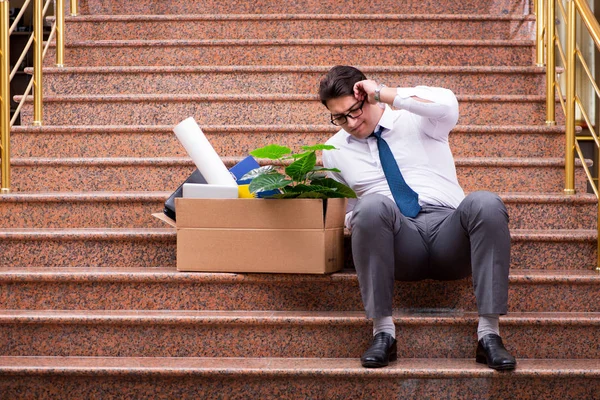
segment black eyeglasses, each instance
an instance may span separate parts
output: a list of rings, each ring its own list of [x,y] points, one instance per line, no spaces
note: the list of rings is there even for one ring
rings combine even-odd
[[[335,117],[332,113],[331,118],[331,123],[337,126],[340,126],[346,123],[349,117],[353,119],[357,118],[362,115],[363,111],[362,110],[365,100],[364,100],[359,103],[355,104],[346,114],[339,115]],[[355,106],[358,105],[358,107]]]

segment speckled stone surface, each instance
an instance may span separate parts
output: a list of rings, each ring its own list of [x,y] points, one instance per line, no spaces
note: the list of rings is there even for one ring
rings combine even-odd
[[[1,309],[22,310],[206,310],[350,311],[363,311],[356,274],[352,269],[326,276],[265,274],[195,273],[176,272],[175,268],[49,268],[21,268],[0,268],[0,305]],[[568,312],[600,312],[600,274],[590,270],[577,271],[561,270],[513,270],[510,277],[509,296],[509,311]],[[398,310],[431,311],[476,311],[471,278],[458,281],[442,282],[437,281],[407,282],[396,282],[394,306]]]
[[[16,193],[4,195],[0,194],[0,202],[4,203],[0,210],[0,228],[26,228],[30,227],[49,228],[92,227],[96,228],[145,227],[164,227],[164,223],[150,216],[153,212],[161,212],[165,200],[176,188],[172,187],[170,192],[76,192]],[[499,193],[507,207],[510,216],[509,227],[513,229],[595,229],[597,224],[596,217],[596,197],[592,195],[567,196],[560,194],[545,194]]]
[[[152,40],[158,37],[166,39],[297,39],[343,38],[372,39],[384,38],[423,39],[470,39],[475,36],[484,39],[530,39],[534,37],[535,27],[535,17],[527,15],[448,15],[348,14],[326,15],[321,14],[239,15],[214,14],[208,15],[99,16],[66,17],[66,41],[112,38],[123,40]]]
[[[375,9],[380,13],[440,14],[445,13],[460,14],[464,13],[475,14],[526,14],[532,12],[528,0],[465,0],[460,2],[446,3],[441,7],[439,2],[428,0],[408,0],[401,3],[391,0],[378,0],[367,3],[356,0],[342,2],[305,0],[290,2],[275,2],[268,0],[261,0],[250,3],[242,0],[229,1],[225,4],[217,0],[202,1],[201,3],[182,0],[165,2],[127,0],[85,0],[80,6],[80,14],[213,14],[217,13],[240,14],[304,13],[308,11],[320,14],[341,14],[345,13],[362,14],[372,13]]]
[[[44,69],[44,95],[87,94],[138,94],[142,91],[148,94],[197,94],[208,93],[223,94],[254,93],[258,94],[279,93],[316,94],[321,77],[327,73],[329,66],[201,66],[125,67],[77,67],[49,68]],[[453,90],[457,94],[467,94],[492,95],[497,94],[500,86],[504,95],[543,95],[545,88],[545,69],[530,66],[518,67],[419,66],[415,67],[400,66],[376,67],[367,65],[358,67],[369,77],[390,86],[412,86],[423,85],[443,87]]]
[[[174,229],[159,228],[149,229],[119,229],[115,228],[91,229],[34,229],[0,229],[0,266],[21,268],[31,266],[46,267],[130,267],[134,265],[140,267],[176,267],[176,234]]]
[[[314,312],[224,311],[16,311],[0,311],[0,332],[4,340],[0,345],[0,354],[5,356],[204,357],[247,357],[358,358],[369,344],[372,337],[371,325],[362,311]],[[600,331],[600,313],[555,313],[513,313],[501,319],[502,335],[507,347],[518,358],[586,359],[600,358],[600,349],[593,341]],[[426,313],[396,311],[393,318],[397,328],[398,351],[401,358],[473,358],[476,345],[477,314],[468,312]]]
[[[174,395],[182,399],[246,399],[250,398],[273,399],[358,399],[373,398],[374,392],[385,398],[452,398],[503,399],[507,396],[520,399],[561,398],[595,399],[600,386],[598,366],[590,360],[521,360],[516,371],[509,373],[498,373],[469,359],[438,359],[434,360],[402,359],[383,369],[372,370],[361,368],[358,359],[329,359],[225,358],[95,358],[1,357],[0,362],[0,389],[13,399],[49,399],[100,398],[104,399],[143,398],[172,399]]]
[[[274,94],[272,95],[171,95],[49,96],[44,99],[45,124],[52,125],[174,125],[192,115],[200,125],[245,124],[321,124],[328,123],[330,116],[326,109],[317,99],[316,95]],[[458,95],[460,110],[459,124],[492,125],[511,125],[538,124],[546,119],[545,96],[508,96]],[[29,101],[22,109],[22,124],[31,124],[34,105]],[[557,115],[557,122],[561,123],[562,119]]]
[[[314,65],[334,65],[352,60],[356,64],[371,64],[373,59],[378,59],[382,65],[495,65],[518,66],[531,65],[534,60],[534,42],[530,40],[432,40],[360,39],[336,40],[332,39],[242,40],[218,40],[178,40],[130,41],[106,40],[101,42],[85,41],[68,43],[65,48],[65,58],[71,60],[71,66],[134,65],[273,65],[303,65],[309,58]],[[53,65],[55,57],[55,48],[49,48],[43,65]]]
[[[113,157],[175,157],[188,155],[183,147],[176,138],[170,125],[122,126],[88,126],[67,125],[38,127],[28,126],[14,126],[11,133],[11,153],[14,158],[82,157],[83,158],[112,156]],[[454,157],[548,157],[561,158],[564,153],[564,127],[501,125],[496,126],[472,125],[458,125],[450,135],[450,144]],[[299,152],[301,145],[323,143],[337,131],[336,126],[328,125],[203,125],[202,129],[218,155],[245,156],[258,147],[273,143],[287,146]]]
[[[130,191],[134,190],[149,191],[171,191],[178,187],[195,169],[191,159],[184,157],[171,158],[71,158],[67,159],[35,158],[12,159],[13,190],[20,191]],[[564,159],[489,158],[456,158],[457,174],[460,183],[465,191],[488,190],[496,192],[527,191],[554,192],[563,190],[564,170]],[[576,186],[577,191],[585,191],[586,178],[577,173]],[[237,157],[221,157],[227,167],[232,166],[241,159]]]
[[[0,259],[0,267],[9,267],[24,268],[32,266],[41,267],[162,267],[175,265],[175,252],[176,234],[174,229],[139,228],[121,229],[117,228],[91,229],[37,229],[17,228],[0,230],[0,249],[3,255]],[[530,230],[512,229],[511,234],[511,263],[515,268],[540,269],[594,269],[596,260],[596,242],[597,232],[593,230]],[[349,235],[345,239],[345,258],[347,266],[353,268]],[[63,255],[71,253],[73,257],[67,258]]]
[[[0,211],[0,228],[65,228],[79,227],[94,228],[157,227],[164,228],[164,223],[151,216],[152,213],[162,211],[165,200],[170,196],[171,192],[119,192],[115,193],[107,192],[93,192],[71,193],[19,193],[4,195],[0,195],[0,202],[4,203]]]

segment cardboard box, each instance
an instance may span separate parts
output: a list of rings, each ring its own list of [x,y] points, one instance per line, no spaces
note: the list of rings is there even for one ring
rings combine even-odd
[[[202,199],[176,198],[177,223],[162,214],[152,214],[177,228],[177,267],[179,271],[294,273],[319,274],[335,272],[342,268],[344,263],[343,239],[346,199],[225,199]]]

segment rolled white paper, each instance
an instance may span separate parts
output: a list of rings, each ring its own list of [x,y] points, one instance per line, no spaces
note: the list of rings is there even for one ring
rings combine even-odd
[[[238,187],[236,182],[196,122],[193,117],[189,117],[178,124],[174,129],[175,134],[191,158],[198,169],[209,184],[232,186]]]
[[[238,189],[237,185],[233,187],[228,185],[200,184],[184,183],[182,197],[187,198],[219,199],[225,199],[238,198]]]

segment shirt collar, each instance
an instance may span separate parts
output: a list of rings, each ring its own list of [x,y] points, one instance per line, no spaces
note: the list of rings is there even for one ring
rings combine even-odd
[[[393,111],[388,105],[384,105],[384,112],[375,128],[376,131],[380,126],[385,130],[389,130],[393,128],[394,122],[394,118]],[[348,144],[352,140],[361,142],[365,142],[368,138],[362,139],[357,139],[345,131],[346,135],[346,140]],[[383,103],[378,103],[381,104]]]

